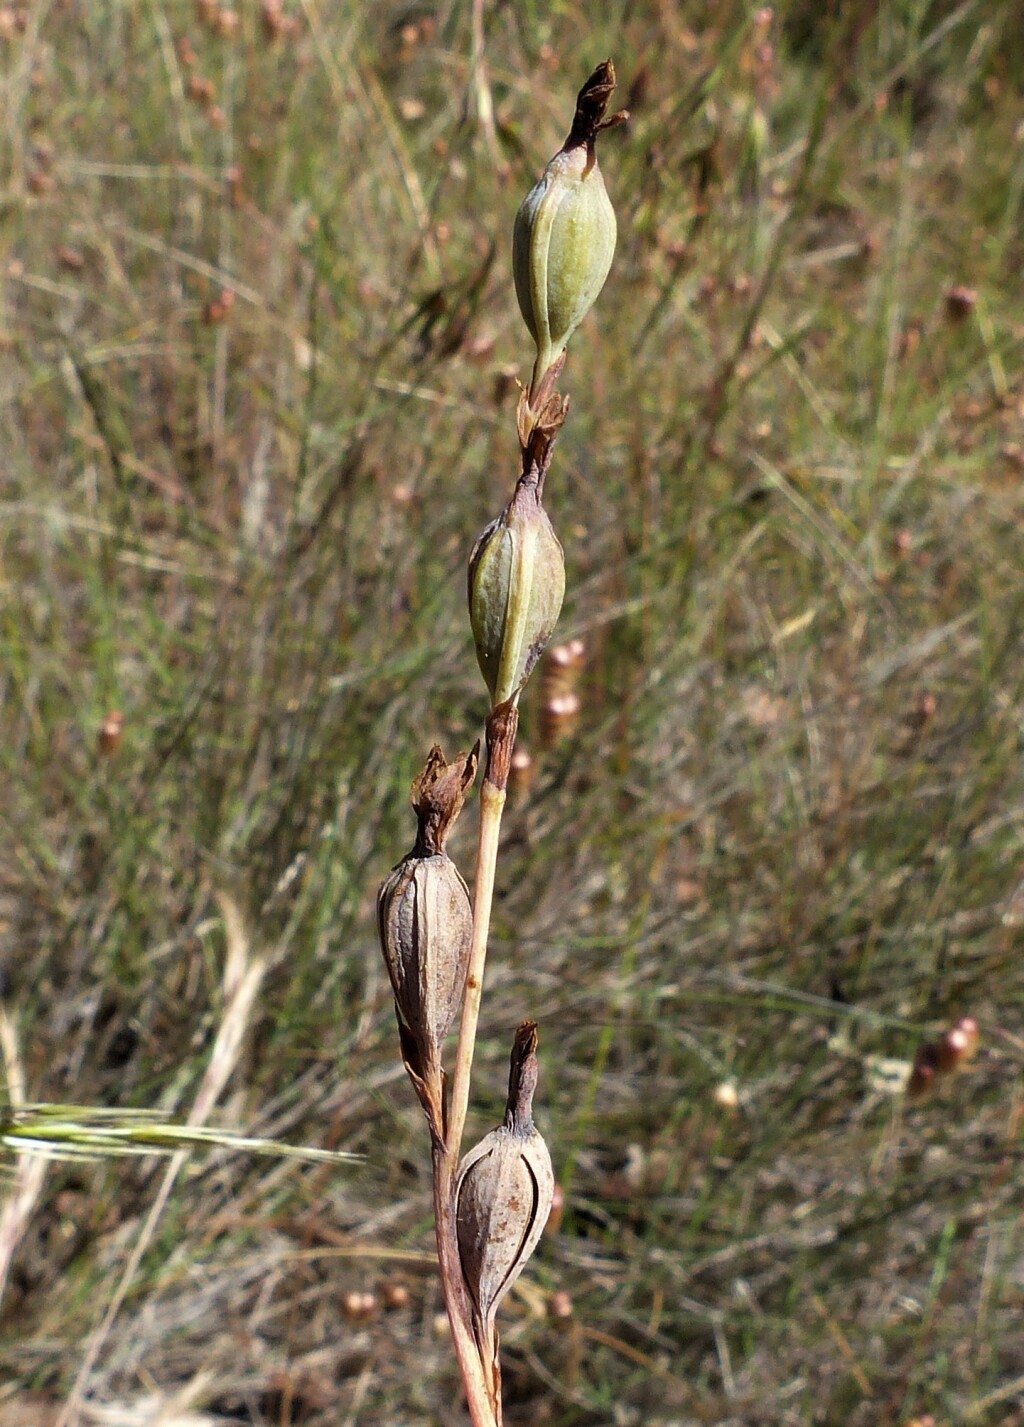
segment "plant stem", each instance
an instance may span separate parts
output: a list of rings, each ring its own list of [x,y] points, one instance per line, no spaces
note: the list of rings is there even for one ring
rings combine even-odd
[[[481,1000],[501,822],[506,793],[492,782],[489,768],[481,789],[481,812],[474,887],[473,929],[469,965],[447,1125],[446,1142],[449,1154],[457,1163],[467,1113],[470,1079]]]
[[[481,808],[474,891],[473,925],[470,958],[449,1111],[443,1141],[435,1138],[433,1155],[435,1223],[442,1286],[473,1427],[501,1427],[500,1379],[490,1364],[485,1365],[473,1326],[472,1308],[465,1283],[458,1246],[456,1188],[460,1149],[468,1105],[470,1078],[480,1009],[501,821],[518,721],[516,698],[491,710],[487,724],[487,767],[481,791]]]
[[[501,821],[518,724],[518,691],[509,701],[491,708],[486,727],[487,753],[486,771],[481,790],[481,812],[474,889],[473,925],[470,958],[445,1139],[447,1153],[457,1165],[468,1105],[470,1079],[482,993]]]

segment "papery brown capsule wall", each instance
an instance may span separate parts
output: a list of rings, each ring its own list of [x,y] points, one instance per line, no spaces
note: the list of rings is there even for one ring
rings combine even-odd
[[[378,923],[381,943],[399,1014],[408,1030],[438,1052],[454,1021],[464,992],[472,927],[472,910],[467,885],[447,854],[423,857],[412,854],[400,863],[382,885],[378,898]]]
[[[508,1101],[504,1123],[486,1136],[463,1160],[456,1189],[458,1245],[464,1275],[477,1317],[482,1340],[486,1343],[497,1309],[533,1253],[545,1227],[553,1199],[554,1181],[549,1151],[532,1121],[532,1100],[537,1078],[536,1025],[528,1022],[519,1028],[513,1048]]]
[[[412,790],[420,831],[413,849],[392,871],[379,889],[377,905],[379,939],[396,1003],[406,1063],[436,1130],[440,1131],[441,1105],[441,1050],[463,1000],[472,938],[472,909],[467,885],[443,847],[476,770],[477,750],[449,765],[436,747]]]

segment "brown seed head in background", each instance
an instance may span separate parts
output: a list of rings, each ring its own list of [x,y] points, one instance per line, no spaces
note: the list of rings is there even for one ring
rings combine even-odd
[[[950,1030],[936,1040],[923,1043],[916,1052],[907,1086],[907,1094],[913,1096],[920,1096],[933,1088],[937,1078],[962,1068],[969,1063],[976,1052],[979,1040],[979,1028],[976,1019],[970,1015],[959,1018]]]
[[[582,707],[582,702],[578,694],[573,691],[555,696],[542,705],[540,713],[539,741],[542,747],[546,749],[571,736],[577,728]]]
[[[961,1068],[972,1058],[977,1048],[979,1034],[977,1022],[973,1017],[963,1017],[945,1034],[937,1044],[937,1067],[940,1071],[947,1072]]]
[[[207,106],[212,103],[215,91],[213,83],[210,79],[194,73],[190,78],[187,87],[188,97],[193,101],[201,105]]]
[[[120,744],[125,724],[125,717],[120,711],[112,710],[105,717],[100,727],[98,737],[99,751],[103,754],[108,756],[116,752]]]
[[[219,38],[228,39],[233,39],[238,33],[240,26],[240,20],[237,12],[227,8],[221,8],[217,13],[216,28]]]
[[[907,1095],[915,1098],[924,1095],[933,1088],[937,1073],[937,1052],[933,1043],[927,1043],[920,1047],[916,1053],[906,1088]]]
[[[377,1309],[377,1299],[373,1293],[362,1291],[349,1291],[342,1295],[341,1306],[344,1316],[351,1321],[364,1321],[373,1317]]]
[[[545,1237],[553,1237],[559,1232],[564,1214],[566,1200],[564,1191],[560,1183],[555,1181],[553,1186],[551,1207],[544,1231]]]
[[[550,647],[544,657],[541,674],[542,701],[547,702],[561,695],[576,692],[586,659],[586,647],[582,639],[576,638],[568,642]]]
[[[407,1308],[411,1301],[411,1295],[407,1286],[399,1281],[388,1281],[382,1287],[381,1293],[385,1308],[392,1311],[397,1311]]]
[[[532,756],[525,747],[519,746],[514,749],[511,758],[508,785],[508,791],[511,798],[518,800],[525,797],[534,783],[536,772],[536,765]]]
[[[206,325],[218,325],[226,321],[235,303],[235,292],[229,288],[223,288],[217,298],[205,305],[203,311],[203,320]]]
[[[947,318],[952,322],[957,323],[965,321],[974,310],[977,300],[977,293],[976,289],[963,285],[956,285],[947,291],[945,301]]]

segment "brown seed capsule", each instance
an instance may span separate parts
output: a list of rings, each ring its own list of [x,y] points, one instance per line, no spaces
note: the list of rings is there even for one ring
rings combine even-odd
[[[550,694],[568,691],[574,688],[585,658],[586,648],[583,640],[576,638],[569,642],[551,647],[547,653],[544,673],[546,681],[550,681]]]
[[[372,1318],[377,1310],[377,1301],[375,1295],[369,1292],[349,1291],[343,1295],[341,1304],[343,1313],[346,1318],[357,1321]]]
[[[937,1040],[923,1043],[917,1050],[907,1084],[907,1093],[912,1096],[922,1095],[933,1088],[937,1077],[960,1069],[971,1060],[977,1049],[979,1036],[978,1024],[974,1017],[966,1016],[959,1019],[953,1027]]]
[[[481,1351],[494,1354],[494,1320],[497,1308],[529,1260],[541,1236],[552,1204],[554,1181],[549,1151],[532,1121],[532,1102],[538,1076],[536,1023],[526,1022],[517,1030],[511,1058],[508,1100],[503,1124],[490,1133],[462,1160],[456,1190],[458,1244],[463,1271],[474,1310],[474,1316]]]
[[[434,1050],[439,1049],[453,1022],[464,988],[472,914],[467,886],[451,859],[444,854],[408,856],[383,883],[378,901],[381,940],[400,1018],[417,1039],[424,1038]]]
[[[215,92],[213,82],[207,78],[199,75],[194,74],[190,77],[187,89],[189,98],[201,105],[209,105],[212,101]]]
[[[222,38],[229,39],[234,38],[238,33],[240,26],[240,19],[237,12],[226,8],[220,8],[216,17],[216,27],[218,35]]]
[[[377,904],[380,943],[392,986],[407,1068],[435,1131],[440,1132],[442,1091],[441,1050],[463,998],[472,934],[472,910],[467,885],[443,848],[476,772],[477,749],[449,764],[436,745],[413,786],[412,798],[419,822],[418,836],[412,851],[393,869],[380,888]]]

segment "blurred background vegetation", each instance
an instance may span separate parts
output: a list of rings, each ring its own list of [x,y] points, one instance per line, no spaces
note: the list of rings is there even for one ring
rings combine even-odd
[[[510,283],[514,210],[567,131],[577,88],[611,54],[633,121],[604,139],[602,165],[619,220],[619,251],[604,295],[573,343],[563,385],[574,401],[547,491],[567,554],[569,591],[558,638],[584,642],[575,667],[534,680],[524,701],[522,789],[506,821],[470,1135],[497,1120],[512,1026],[527,1014],[541,1023],[540,1117],[564,1193],[564,1211],[504,1313],[507,1421],[514,1425],[1023,1423],[1024,785],[1021,778],[1024,582],[1024,33],[1011,0],[818,0],[511,4],[38,0],[0,8],[4,176],[0,221],[0,992],[16,1034],[28,1098],[189,1113],[222,1021],[227,905],[267,967],[236,1068],[208,1123],[366,1155],[356,1168],[215,1157],[181,1174],[88,1379],[83,1422],[366,1426],[463,1421],[434,1270],[425,1128],[403,1075],[372,915],[377,882],[413,841],[407,788],[432,742],[464,749],[479,735],[485,704],[463,607],[466,554],[515,478],[515,392],[533,357]],[[0,1313],[0,1424],[50,1427],[156,1194],[152,1161],[50,1168],[19,1240]],[[982,1027],[976,1061],[916,1100],[899,1093],[914,1053],[965,1013]],[[466,815],[451,850],[469,872],[474,818]]]

